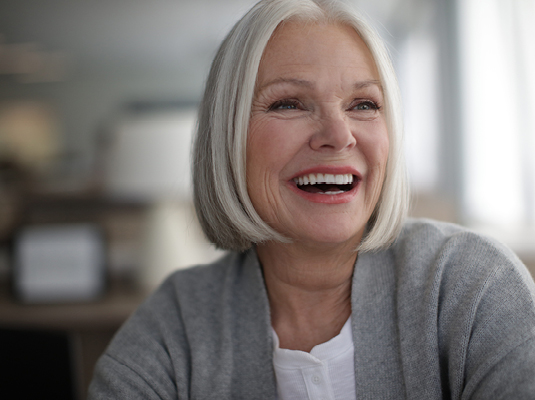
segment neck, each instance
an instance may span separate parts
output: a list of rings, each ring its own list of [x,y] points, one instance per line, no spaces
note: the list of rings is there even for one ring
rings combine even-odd
[[[333,251],[325,249],[269,242],[257,246],[257,253],[263,268],[271,310],[272,326],[278,334],[281,348],[286,348],[309,351],[316,345],[327,341],[338,334],[351,312],[351,286],[353,270],[357,254],[352,248]]]

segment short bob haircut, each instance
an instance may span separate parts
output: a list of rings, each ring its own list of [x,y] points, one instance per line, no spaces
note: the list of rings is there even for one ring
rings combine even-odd
[[[308,23],[342,24],[353,27],[366,44],[375,60],[383,90],[385,116],[389,137],[389,155],[381,195],[366,228],[366,232],[357,250],[362,251],[373,251],[386,247],[394,241],[400,230],[408,209],[409,195],[401,142],[402,132],[401,104],[397,80],[387,51],[383,42],[367,22],[339,1],[327,0],[262,0],[255,5],[232,29],[222,43],[213,61],[199,111],[197,132],[193,148],[193,179],[194,201],[199,221],[208,239],[221,249],[242,251],[257,243],[268,241],[291,242],[261,219],[253,206],[247,191],[246,178],[246,144],[251,108],[259,65],[265,48],[275,29],[285,21],[300,21]]]

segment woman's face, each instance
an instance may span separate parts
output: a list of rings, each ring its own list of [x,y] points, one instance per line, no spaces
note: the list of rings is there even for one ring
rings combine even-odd
[[[259,69],[249,128],[247,146],[247,188],[254,207],[264,221],[277,231],[298,243],[317,244],[358,244],[379,197],[385,173],[389,144],[383,109],[383,96],[378,74],[372,56],[364,43],[353,29],[342,25],[291,23],[280,26],[266,47]]]

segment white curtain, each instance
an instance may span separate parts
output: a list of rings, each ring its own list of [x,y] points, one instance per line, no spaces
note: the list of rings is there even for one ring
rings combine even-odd
[[[465,171],[464,178],[464,215],[467,222],[476,225],[498,226],[505,230],[516,231],[535,226],[535,0],[463,0],[458,2],[459,37],[461,70],[461,89],[463,153]]]

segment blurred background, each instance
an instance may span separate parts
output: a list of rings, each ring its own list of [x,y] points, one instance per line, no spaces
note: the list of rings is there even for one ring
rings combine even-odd
[[[40,397],[84,398],[94,362],[120,324],[156,284],[173,269],[214,259],[219,253],[202,237],[192,209],[189,170],[189,148],[204,81],[217,46],[234,23],[256,1],[244,0],[97,0],[89,2],[66,0],[3,0],[0,4],[0,346],[0,360],[12,373],[0,377],[0,393],[15,390],[23,399],[29,376],[38,384]],[[412,215],[456,222],[489,234],[508,244],[535,271],[535,29],[535,0],[347,0],[361,10],[387,42],[398,74],[404,102],[406,154],[414,197]]]

